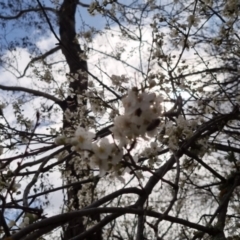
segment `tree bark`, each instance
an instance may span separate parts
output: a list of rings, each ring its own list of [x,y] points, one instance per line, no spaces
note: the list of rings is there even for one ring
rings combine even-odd
[[[87,89],[88,84],[87,80],[88,70],[87,65],[87,61],[83,59],[82,55],[84,52],[81,48],[77,38],[75,27],[75,16],[78,0],[64,0],[61,7],[59,12],[60,40],[61,40],[60,45],[62,52],[65,57],[70,70],[70,75],[73,76],[72,80],[69,84],[69,88],[72,90],[73,96],[69,96],[63,101],[62,106],[63,110],[69,109],[72,112],[76,112],[79,106],[77,95],[79,94],[83,94]],[[62,239],[67,240],[77,236],[82,233],[86,230],[85,226],[84,226],[82,217],[70,221],[68,225],[63,227],[63,234]],[[80,209],[79,204],[78,193],[80,189],[81,191],[81,186],[76,186],[67,192],[68,201],[72,200],[72,202],[74,209],[78,210]],[[74,165],[68,162],[66,164],[66,171],[70,171],[73,179],[80,179],[84,177],[90,173],[85,172],[81,174],[77,174],[74,168]],[[63,119],[63,131],[69,131],[74,132],[75,128],[74,124],[70,121],[66,121],[65,116]],[[101,240],[102,236],[101,231],[92,234],[86,239],[91,240],[97,239]],[[99,215],[92,217],[92,220],[96,220],[99,221],[100,219]],[[70,178],[67,183],[68,184],[72,183]],[[86,102],[82,103],[86,105]]]

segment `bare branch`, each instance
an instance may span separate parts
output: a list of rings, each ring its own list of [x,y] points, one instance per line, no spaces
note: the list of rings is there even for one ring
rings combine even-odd
[[[12,20],[17,19],[23,15],[30,12],[38,12],[43,10],[40,8],[28,8],[30,9],[21,10],[14,16],[4,16],[0,15],[0,19],[8,20]],[[59,12],[56,9],[48,7],[44,7],[45,12],[46,11],[49,11],[54,13],[56,14]]]
[[[90,7],[90,5],[82,2],[80,1],[78,1],[78,5],[79,5],[86,8]]]
[[[59,49],[60,51],[60,46],[58,46],[52,49],[40,56],[36,57],[32,59],[31,60],[27,65],[24,70],[23,74],[17,78],[19,79],[25,76],[26,73],[28,69],[34,62],[45,59],[45,58],[58,51]]]
[[[134,208],[123,208],[112,207],[108,208],[97,208],[85,209],[57,215],[54,216],[32,224],[16,233],[16,234],[12,235],[12,240],[20,240],[28,234],[29,234],[37,229],[41,229],[45,227],[49,227],[53,225],[56,227],[66,223],[71,220],[77,217],[90,215],[94,213],[110,213],[119,214],[118,216],[125,214],[131,214],[144,215],[156,218],[162,218],[163,214],[156,212],[148,210],[142,210]],[[193,228],[211,235],[212,235],[219,231],[217,231],[212,228],[206,227],[199,224],[193,223],[183,219],[170,216],[166,216],[164,219],[168,221],[174,222],[185,226]]]
[[[43,92],[36,90],[31,89],[23,87],[13,86],[8,86],[0,85],[0,89],[8,91],[17,91],[29,93],[34,95],[35,96],[43,97],[47,99],[52,101],[57,104],[60,105],[60,103],[63,101],[59,99],[54,96],[49,94],[45,92]]]

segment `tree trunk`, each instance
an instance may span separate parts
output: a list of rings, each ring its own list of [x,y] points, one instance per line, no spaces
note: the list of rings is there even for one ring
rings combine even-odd
[[[70,74],[73,78],[70,80],[74,80],[69,83],[69,87],[72,91],[74,95],[72,96],[68,96],[63,102],[63,110],[69,109],[72,113],[76,112],[80,106],[85,108],[86,102],[78,103],[77,95],[83,94],[87,89],[88,84],[87,79],[87,74],[88,70],[87,65],[87,61],[83,59],[81,55],[83,52],[78,41],[75,28],[75,14],[77,6],[78,0],[64,0],[59,12],[60,38],[61,40],[60,45],[63,53],[65,57],[70,70]],[[63,234],[62,239],[67,240],[77,236],[84,232],[86,229],[83,223],[83,219],[81,218],[71,220],[68,225],[63,227]],[[76,173],[73,163],[66,162],[66,171],[70,171],[72,178],[67,180],[69,185],[73,181],[79,180],[86,176],[90,176],[90,172],[85,171],[80,174]],[[80,209],[78,196],[81,186],[79,187],[75,187],[67,191],[68,203],[72,200],[72,204],[73,208],[77,210]],[[74,133],[76,126],[76,122],[72,121],[67,121],[65,117],[63,117],[63,131],[66,133]],[[92,240],[96,239],[101,240],[101,231],[94,233],[86,239]],[[99,221],[101,217],[97,216],[94,216],[93,219]],[[83,121],[80,125],[84,126]]]

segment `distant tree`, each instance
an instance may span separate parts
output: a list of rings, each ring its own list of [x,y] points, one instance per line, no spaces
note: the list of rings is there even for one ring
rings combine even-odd
[[[1,238],[7,240],[60,239],[64,240],[91,239],[134,239],[138,240],[153,239],[196,239],[229,240],[240,239],[240,190],[240,107],[239,75],[240,39],[238,34],[240,29],[239,14],[240,3],[236,0],[222,1],[213,0],[137,1],[92,1],[86,4],[76,0],[50,1],[49,0],[0,1],[0,52],[1,56],[0,69],[0,191],[1,207],[0,212]],[[61,210],[57,213],[49,212],[50,206],[57,205],[51,195],[58,191],[62,197]],[[96,25],[90,26],[91,19],[95,19]],[[87,18],[83,19],[86,10],[90,13]]]

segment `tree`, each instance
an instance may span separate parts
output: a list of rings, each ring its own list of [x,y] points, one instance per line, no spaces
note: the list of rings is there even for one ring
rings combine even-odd
[[[240,5],[237,0],[225,1],[205,0],[181,1],[94,1],[86,4],[76,0],[52,1],[1,1],[0,21],[1,25],[1,109],[0,113],[1,149],[1,235],[2,239],[21,240],[44,239],[54,238],[68,240],[85,239],[239,239],[239,187],[240,183],[239,144],[240,135],[239,122],[240,118],[239,105],[239,25],[238,14]],[[80,24],[81,14],[76,13],[85,10],[105,23],[105,27],[100,29],[89,26],[85,19]],[[62,211],[58,213],[48,213],[52,193],[62,191]],[[54,173],[61,181],[56,188],[53,181]],[[22,62],[29,58],[28,64],[22,68]]]

